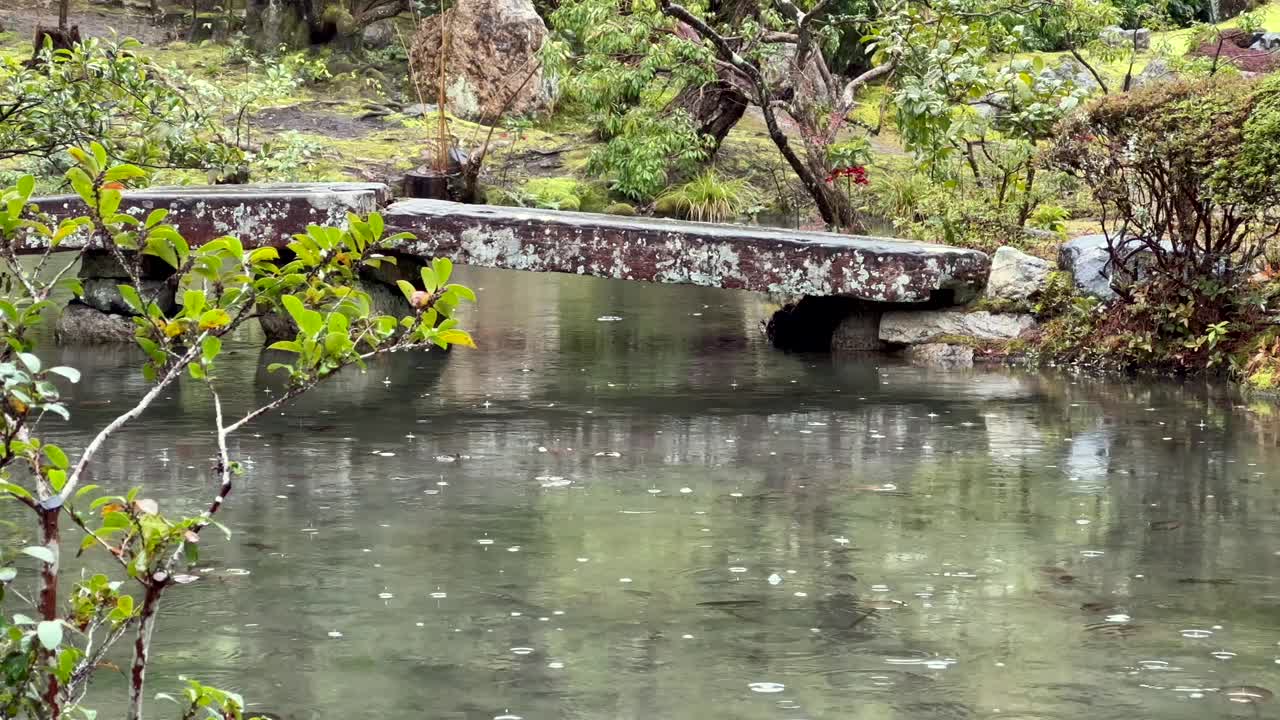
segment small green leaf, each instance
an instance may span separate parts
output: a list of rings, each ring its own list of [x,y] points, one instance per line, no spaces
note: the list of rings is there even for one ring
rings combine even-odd
[[[188,317],[198,317],[204,308],[205,302],[205,297],[204,293],[197,290],[187,290],[183,295],[182,306]]]
[[[0,490],[21,498],[29,500],[33,499],[33,497],[29,491],[22,487],[12,483],[0,481]]]
[[[68,468],[68,459],[64,451],[56,445],[45,444],[42,449],[44,454],[48,457],[50,461],[56,468],[63,469]]]
[[[51,564],[55,562],[55,556],[51,550],[42,546],[31,546],[23,549],[22,552],[47,564]]]
[[[440,257],[432,259],[432,266],[437,277],[438,287],[447,284],[452,272],[452,261],[447,258]]]
[[[39,373],[42,366],[38,357],[33,354],[23,352],[25,353],[18,353],[19,359],[29,372],[33,373]]]
[[[136,288],[131,285],[125,284],[120,284],[117,287],[124,301],[136,312],[141,313],[144,307],[143,302]]]
[[[302,302],[296,295],[285,295],[280,299],[283,305],[300,329],[307,335],[316,335],[323,327],[324,323],[323,316],[318,312],[305,308]]]
[[[81,373],[77,369],[65,366],[56,366],[49,368],[48,372],[61,376],[73,383],[78,383],[81,377]]]
[[[206,336],[202,342],[202,358],[205,363],[209,363],[220,354],[222,346],[222,342],[220,338],[215,336]]]
[[[37,635],[42,645],[48,650],[56,650],[61,643],[63,638],[63,627],[61,621],[42,621],[37,626]]]

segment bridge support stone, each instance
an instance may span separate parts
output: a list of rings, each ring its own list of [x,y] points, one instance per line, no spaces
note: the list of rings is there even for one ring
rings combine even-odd
[[[121,296],[118,286],[132,283],[129,274],[112,253],[105,250],[86,250],[82,256],[78,276],[84,291],[83,296],[69,303],[62,311],[55,325],[55,335],[59,342],[71,344],[96,344],[133,341],[134,325],[130,318],[134,313]],[[176,285],[170,281],[175,270],[158,259],[148,256],[142,258],[140,294],[145,298],[153,299],[166,316],[176,312]]]
[[[395,264],[383,263],[380,268],[362,268],[354,286],[369,295],[373,314],[379,315],[392,315],[398,317],[408,314],[411,308],[395,281],[403,279],[417,286],[421,284],[420,270],[425,264],[420,258],[397,254]],[[258,319],[267,343],[293,339],[299,330],[290,318],[272,312],[262,314]]]

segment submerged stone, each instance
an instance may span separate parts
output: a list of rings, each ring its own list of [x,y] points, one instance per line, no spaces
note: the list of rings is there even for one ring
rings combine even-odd
[[[974,312],[944,310],[940,311],[896,311],[886,312],[881,319],[879,338],[888,343],[913,345],[931,343],[948,336],[960,336],[982,340],[1011,340],[1037,325],[1030,314],[998,314],[984,311]]]
[[[973,347],[965,345],[941,343],[927,343],[910,347],[907,352],[908,359],[914,364],[929,367],[936,367],[952,369],[961,368],[972,368],[974,359],[974,351]]]
[[[133,343],[136,325],[128,318],[122,315],[105,312],[78,302],[72,302],[63,309],[55,324],[55,334],[58,342],[64,344],[85,344]]]

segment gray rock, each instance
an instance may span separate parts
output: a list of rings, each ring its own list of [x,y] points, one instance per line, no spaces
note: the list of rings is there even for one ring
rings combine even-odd
[[[259,324],[263,332],[265,341],[268,345],[281,340],[292,340],[296,338],[299,329],[291,317],[270,311],[259,313]]]
[[[81,278],[114,278],[125,280],[130,277],[112,253],[99,250],[91,250],[83,253],[81,259],[81,263],[78,275]]]
[[[403,108],[402,113],[409,117],[421,117],[427,114],[432,114],[436,112],[438,107],[436,104],[413,103]]]
[[[1155,82],[1161,82],[1171,80],[1177,78],[1177,73],[1171,68],[1166,60],[1159,57],[1152,59],[1140,73],[1133,78],[1132,85],[1136,87]]]
[[[960,336],[983,340],[1007,340],[1015,338],[1036,325],[1034,318],[1026,314],[998,314],[985,311],[969,312],[946,310],[930,310],[926,311],[889,311],[882,316],[879,332],[880,339],[886,342],[898,344],[926,344],[946,336]]]
[[[62,344],[74,345],[83,344],[133,343],[136,325],[125,316],[103,312],[78,302],[72,302],[63,309],[55,324],[55,335],[58,342]]]
[[[924,366],[956,369],[973,367],[974,350],[971,346],[942,343],[928,343],[908,348],[907,357],[912,364]]]
[[[550,34],[532,0],[458,0],[448,11],[425,18],[416,32],[410,53],[411,77],[417,80],[422,97],[436,98],[439,92],[440,65],[442,52],[447,70],[445,88],[448,110],[465,118],[493,120],[502,116],[529,116],[548,110],[554,98],[555,84],[549,75],[544,75],[538,55]],[[441,22],[448,28],[447,47],[441,47]]]
[[[1047,68],[1040,73],[1043,78],[1052,78],[1062,81],[1069,81],[1077,87],[1091,93],[1101,89],[1101,87],[1090,71],[1072,58],[1064,58],[1059,64],[1051,68]]]
[[[1059,251],[1059,266],[1072,274],[1076,288],[1082,294],[1108,301],[1116,295],[1111,286],[1110,257],[1105,236],[1098,234],[1078,237],[1063,244]]]
[[[1249,49],[1269,51],[1268,52],[1280,49],[1280,33],[1274,32],[1264,32],[1255,34],[1255,40]]]
[[[836,328],[831,339],[831,351],[835,353],[852,353],[878,351],[883,349],[885,344],[879,339],[879,329],[881,313],[872,311],[853,312],[845,317]]]
[[[389,46],[395,38],[395,28],[391,20],[387,19],[371,23],[362,30],[361,37],[363,45],[367,48],[383,48]]]
[[[1151,39],[1151,30],[1146,28],[1140,28],[1132,30],[1127,30],[1117,26],[1110,26],[1102,30],[1100,37],[1103,43],[1111,47],[1120,48],[1136,47],[1140,52],[1150,49]]]
[[[1043,290],[1047,282],[1051,267],[1047,261],[1022,252],[1011,247],[1004,246],[999,248],[992,257],[992,264],[985,295],[990,298],[1018,301],[1030,299]]]
[[[125,316],[134,314],[133,310],[125,303],[118,288],[122,284],[128,284],[128,281],[114,278],[86,278],[81,281],[84,291],[81,302],[102,312]],[[176,288],[164,281],[144,280],[140,293],[144,300],[153,299],[167,317],[173,315],[177,309],[176,298]]]

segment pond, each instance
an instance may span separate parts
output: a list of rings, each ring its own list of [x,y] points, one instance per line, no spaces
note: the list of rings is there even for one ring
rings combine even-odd
[[[286,412],[258,423],[234,443],[248,468],[221,517],[234,536],[208,535],[196,583],[173,590],[160,620],[150,691],[176,691],[183,674],[244,692],[255,711],[290,720],[321,718],[713,718],[795,720],[806,718],[1191,718],[1274,715],[1264,703],[1280,685],[1280,491],[1276,426],[1219,386],[1151,381],[1108,381],[1021,370],[940,371],[912,368],[884,358],[841,359],[787,355],[768,348],[757,328],[770,309],[760,295],[564,276],[468,271],[481,303],[468,317],[482,351],[400,358],[334,381]],[[161,504],[197,509],[212,489],[208,399],[188,383],[112,444],[93,481],[142,483]],[[85,369],[84,394],[72,403],[75,423],[55,438],[72,448],[138,394],[141,383],[129,351],[65,350],[61,361]],[[230,367],[248,377],[227,390],[241,409],[280,387],[260,371],[256,337],[237,343]],[[95,690],[105,711],[122,695],[123,677],[104,670]]]

